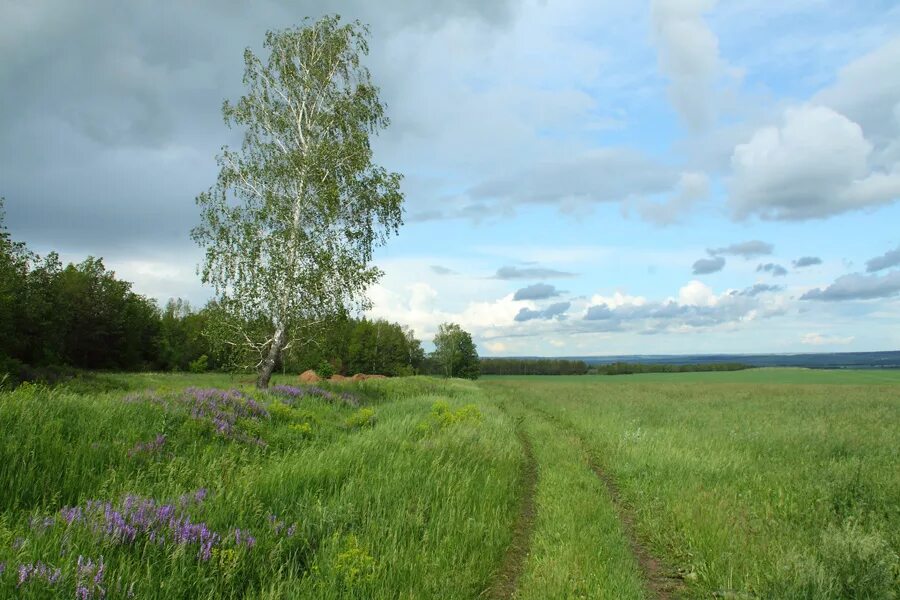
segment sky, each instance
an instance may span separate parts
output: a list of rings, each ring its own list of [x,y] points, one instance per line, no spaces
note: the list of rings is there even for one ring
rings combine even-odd
[[[261,52],[264,34],[333,12],[371,25],[370,53],[366,60],[392,123],[374,140],[375,162],[404,175],[405,225],[375,256],[384,277],[370,291],[371,315],[406,324],[428,345],[441,322],[456,322],[472,333],[481,355],[586,355],[867,351],[900,349],[900,4],[885,0],[657,0],[624,3],[603,0],[289,1],[136,1],[0,0],[0,194],[6,198],[6,223],[13,236],[41,254],[55,249],[68,262],[96,255],[137,291],[161,302],[180,296],[201,307],[212,295],[196,275],[201,253],[188,234],[200,219],[194,198],[215,182],[219,149],[240,144],[241,132],[225,127],[220,105],[242,95],[243,48]]]

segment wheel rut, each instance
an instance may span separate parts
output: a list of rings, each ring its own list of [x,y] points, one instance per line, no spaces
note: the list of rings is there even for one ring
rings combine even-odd
[[[586,458],[588,465],[607,490],[632,553],[642,573],[648,595],[652,598],[660,600],[678,599],[680,591],[684,588],[682,579],[672,574],[676,572],[666,565],[650,551],[637,534],[633,514],[624,504],[620,491],[615,482],[594,458],[582,436],[572,427],[555,416],[533,407],[527,408],[577,440]]]
[[[523,429],[521,423],[517,423],[516,432],[522,447],[525,459],[522,466],[520,476],[522,491],[518,513],[512,531],[512,538],[500,566],[489,587],[481,596],[493,600],[506,600],[514,597],[529,554],[532,532],[536,515],[536,493],[538,478],[538,468],[530,439]]]

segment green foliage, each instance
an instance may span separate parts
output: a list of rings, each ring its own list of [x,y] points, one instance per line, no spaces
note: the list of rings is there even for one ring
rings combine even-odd
[[[205,353],[196,359],[190,362],[188,368],[189,372],[194,373],[205,373],[208,369],[208,357]]]
[[[331,377],[336,373],[334,369],[330,362],[326,361],[322,361],[316,368],[315,370],[320,378],[327,379]]]
[[[467,404],[455,410],[451,408],[450,403],[445,400],[438,400],[432,404],[431,410],[428,416],[419,426],[420,431],[439,430],[446,429],[461,424],[477,425],[481,422],[482,418],[481,412],[477,406],[473,404]]]
[[[342,551],[337,554],[333,567],[345,587],[351,589],[364,582],[370,582],[374,579],[376,571],[376,560],[361,546],[357,537],[353,535],[348,535],[344,542]]]
[[[462,329],[457,323],[444,323],[439,326],[439,330],[434,339],[435,350],[432,356],[444,376],[473,379],[477,379],[480,373],[479,368],[479,358],[470,334]]]
[[[218,158],[220,170],[216,185],[197,197],[202,222],[191,235],[206,252],[201,279],[215,288],[223,318],[209,333],[234,343],[239,352],[232,357],[242,364],[258,366],[258,386],[265,387],[284,350],[310,339],[310,328],[351,307],[366,307],[365,290],[378,279],[381,271],[370,265],[373,249],[395,234],[402,222],[401,176],[373,164],[370,137],[388,125],[379,93],[361,59],[368,53],[367,30],[358,23],[342,24],[339,17],[327,16],[297,28],[267,32],[264,47],[270,55],[264,62],[248,48],[244,53],[246,94],[236,103],[224,102],[223,113],[227,124],[244,129],[244,140],[240,150],[225,148]]]
[[[357,429],[365,427],[372,427],[375,423],[375,410],[369,407],[365,407],[358,410],[348,417],[346,421],[346,425],[348,429]]]

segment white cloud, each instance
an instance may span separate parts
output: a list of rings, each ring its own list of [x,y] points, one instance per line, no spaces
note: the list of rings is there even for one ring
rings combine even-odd
[[[697,280],[692,280],[680,289],[678,295],[679,304],[691,306],[714,306],[718,303],[718,299],[712,289],[707,285]]]
[[[852,343],[855,338],[854,336],[841,337],[818,333],[807,333],[800,340],[802,344],[819,346],[824,345],[846,345]]]
[[[599,305],[604,304],[613,309],[623,306],[641,306],[647,303],[647,298],[640,296],[633,296],[616,291],[612,296],[594,295],[590,297],[590,304],[595,305]]]
[[[508,349],[508,345],[505,343],[497,341],[493,341],[484,343],[484,345],[490,353],[497,354],[503,353]]]
[[[765,127],[757,131],[748,142],[737,146],[732,157],[733,174],[729,201],[735,215],[740,218],[755,214],[767,219],[796,220],[825,217],[847,211],[891,202],[900,196],[900,171],[886,172],[873,171],[870,162],[873,146],[864,136],[860,126],[843,115],[825,106],[806,105],[786,110],[781,125]]]

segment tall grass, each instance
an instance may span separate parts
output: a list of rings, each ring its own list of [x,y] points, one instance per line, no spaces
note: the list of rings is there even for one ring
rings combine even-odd
[[[507,544],[516,508],[521,455],[510,421],[472,384],[423,380],[382,381],[300,394],[231,393],[228,399],[211,390],[183,391],[185,384],[208,384],[211,378],[161,378],[154,393],[80,394],[25,385],[0,399],[0,597],[275,598],[472,598],[487,586]],[[473,418],[442,421],[434,406],[457,411],[466,406]],[[136,389],[147,383],[147,375],[127,382]],[[341,397],[344,391],[354,395],[352,403]]]
[[[535,379],[494,382],[530,408],[553,416],[587,443],[595,459],[614,478],[634,516],[639,535],[684,575],[689,597],[753,595],[768,598],[895,598],[900,580],[900,454],[900,386],[698,384],[646,384],[614,385],[582,379]]]

